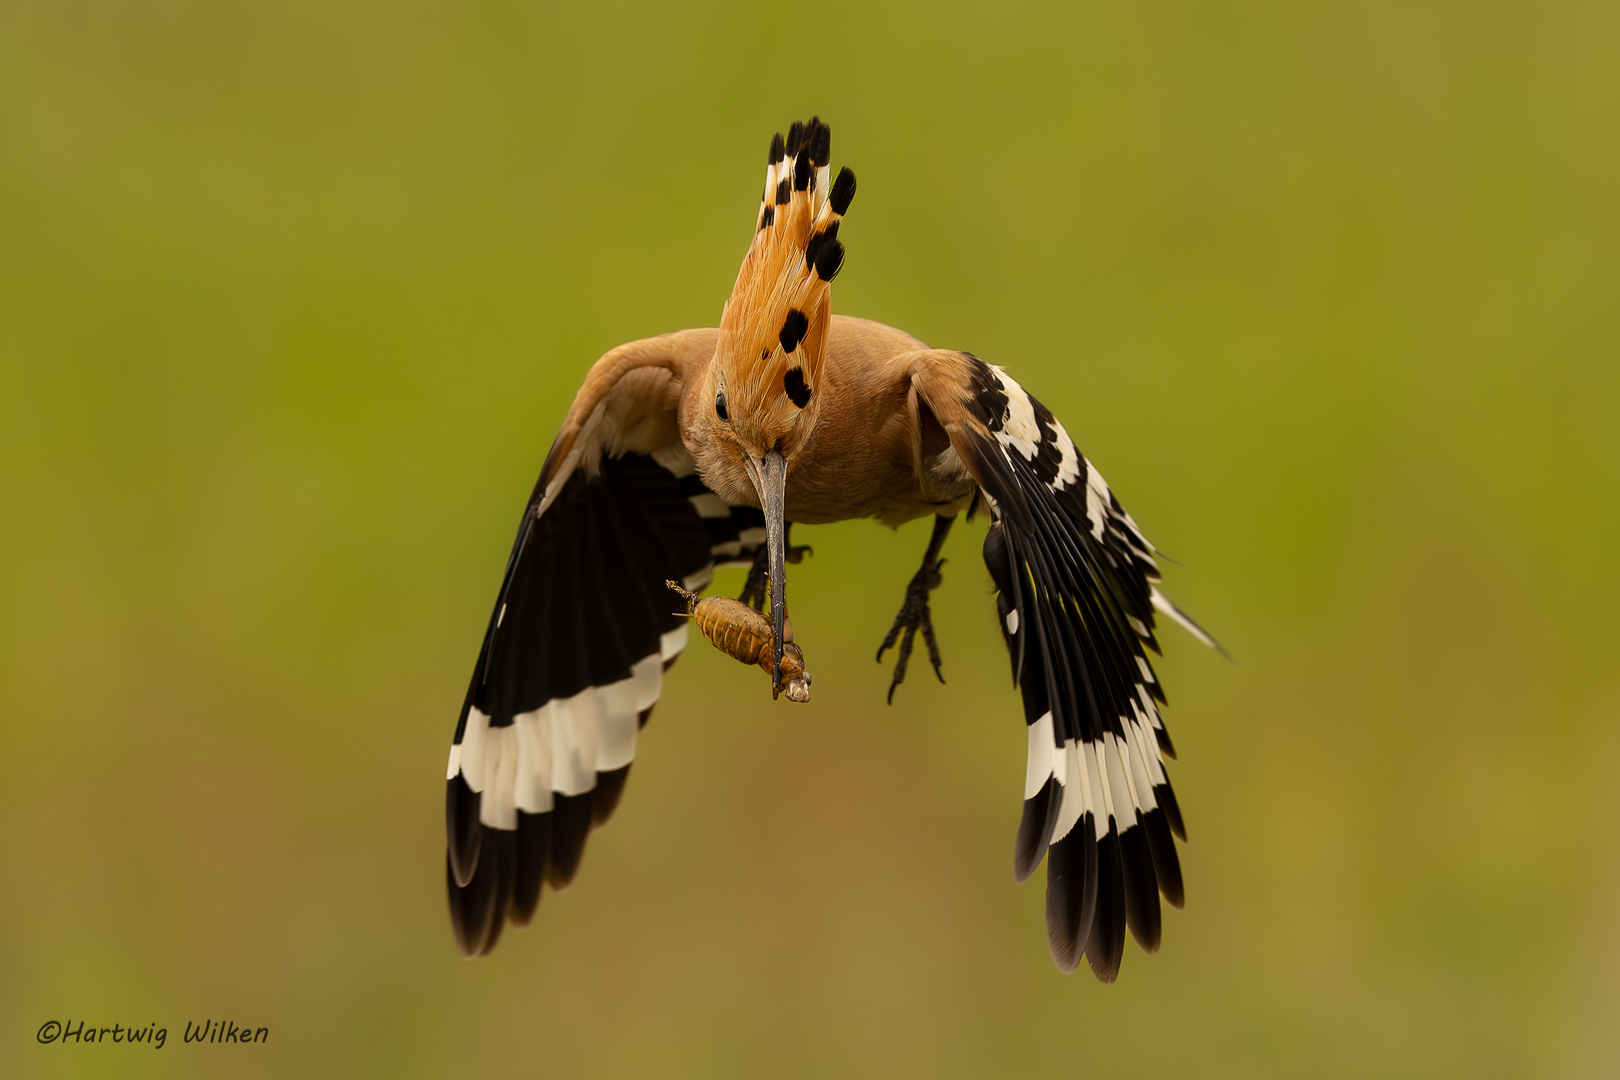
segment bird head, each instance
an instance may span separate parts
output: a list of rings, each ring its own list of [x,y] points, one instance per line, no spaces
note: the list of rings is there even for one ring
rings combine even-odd
[[[812,434],[822,403],[823,360],[830,321],[830,284],[843,264],[844,248],[838,238],[839,225],[855,191],[855,175],[846,167],[829,183],[830,129],[814,117],[807,123],[794,123],[785,139],[779,132],[771,141],[765,184],[753,239],[722,316],[716,351],[704,391],[708,445],[748,478],[766,518],[776,664],[773,689],[780,690],[785,610],[785,550],[784,495],[787,473]]]

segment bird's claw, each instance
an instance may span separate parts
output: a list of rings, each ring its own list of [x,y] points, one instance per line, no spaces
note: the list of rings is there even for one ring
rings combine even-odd
[[[899,651],[887,699],[891,704],[895,690],[903,681],[917,631],[921,631],[936,676],[942,684],[941,660],[932,625],[928,594],[942,583],[941,568],[946,560],[941,559],[931,564],[925,564],[914,576],[908,585],[902,607],[886,637],[878,649],[876,659],[880,662],[885,651],[899,641]]]

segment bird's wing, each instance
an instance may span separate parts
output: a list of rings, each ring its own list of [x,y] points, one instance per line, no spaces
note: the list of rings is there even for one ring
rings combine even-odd
[[[1002,629],[1025,707],[1029,741],[1024,810],[1016,841],[1015,874],[1023,881],[1046,854],[1048,939],[1059,967],[1072,971],[1083,952],[1098,977],[1109,982],[1118,974],[1126,925],[1146,951],[1156,951],[1160,935],[1159,894],[1178,908],[1184,896],[1173,834],[1185,840],[1184,826],[1161,756],[1175,754],[1158,708],[1166,701],[1145,651],[1159,651],[1154,635],[1155,611],[1165,613],[1211,645],[1210,638],[1161,596],[1154,550],[1052,414],[1001,370],[965,353],[929,350],[911,357],[913,386],[931,414],[919,422],[941,424],[961,465],[977,482],[993,514],[983,556],[995,582]]]
[[[765,535],[758,509],[728,506],[701,483],[674,421],[683,379],[713,349],[714,331],[692,331],[617,348],[594,365],[548,457],[522,518],[455,733],[447,773],[448,886],[453,925],[462,951],[470,957],[493,949],[507,917],[522,926],[532,917],[544,882],[561,889],[574,877],[588,833],[607,819],[619,801],[641,728],[660,692],[662,674],[687,641],[680,603],[663,585],[668,578],[701,590],[716,563],[749,557]]]

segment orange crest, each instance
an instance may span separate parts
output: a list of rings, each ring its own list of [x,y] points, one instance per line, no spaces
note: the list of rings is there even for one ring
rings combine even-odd
[[[775,442],[810,407],[819,384],[830,313],[830,284],[843,264],[844,248],[838,237],[839,224],[855,192],[855,175],[846,167],[829,183],[830,129],[814,117],[806,124],[794,123],[785,141],[779,132],[772,140],[756,232],[722,316],[716,359],[719,379],[731,402],[730,411],[740,427],[767,443]]]

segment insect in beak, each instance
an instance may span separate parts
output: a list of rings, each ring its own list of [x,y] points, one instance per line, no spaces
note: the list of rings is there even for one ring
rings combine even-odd
[[[775,636],[772,681],[773,701],[782,689],[781,664],[784,646],[785,598],[785,545],[784,498],[786,463],[781,451],[771,450],[761,459],[747,458],[748,468],[760,498],[760,504],[766,520],[772,628]]]

